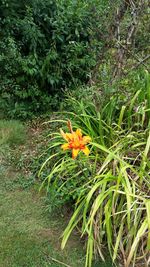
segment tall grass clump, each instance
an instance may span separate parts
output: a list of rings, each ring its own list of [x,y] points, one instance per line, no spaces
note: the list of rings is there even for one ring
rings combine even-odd
[[[10,145],[10,146],[19,144],[23,144],[25,142],[26,136],[26,131],[25,127],[21,122],[13,120],[0,120],[0,145]]]
[[[59,146],[64,143],[61,134],[58,132],[51,134],[50,149],[51,153],[40,169],[39,175],[43,177],[41,188],[46,185],[48,193],[53,188],[57,197],[62,198],[65,196],[74,204],[74,211],[70,220],[63,234],[62,244],[62,248],[64,248],[73,229],[77,227],[80,229],[81,237],[85,236],[87,252],[85,266],[88,267],[92,266],[93,256],[99,256],[105,261],[105,250],[109,250],[112,260],[116,263],[119,261],[124,267],[135,266],[149,266],[149,260],[148,258],[150,249],[150,183],[149,179],[150,175],[150,104],[149,99],[150,91],[149,74],[146,72],[144,87],[136,91],[132,97],[118,107],[118,95],[114,96],[107,103],[103,103],[100,108],[96,105],[92,103],[86,103],[72,99],[68,100],[72,102],[72,111],[66,114],[72,122],[73,132],[77,129],[82,129],[83,135],[87,135],[91,137],[90,148],[90,153],[88,157],[80,152],[76,159],[72,159],[69,150],[63,152]],[[65,133],[65,125],[67,121],[61,120],[59,121]]]

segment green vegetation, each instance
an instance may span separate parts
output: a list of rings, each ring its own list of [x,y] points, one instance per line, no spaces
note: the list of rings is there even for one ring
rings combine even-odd
[[[26,131],[24,125],[18,121],[11,120],[11,121],[0,120],[0,145],[10,145],[10,146],[19,144],[23,144],[25,141],[26,135]]]
[[[0,4],[0,131],[0,199],[1,226],[0,231],[0,266],[29,267],[45,266],[92,267],[112,266],[133,267],[149,266],[150,236],[150,185],[149,181],[150,171],[150,64],[149,45],[150,34],[149,29],[150,19],[149,15],[150,9],[148,0],[40,0],[2,0]]]
[[[103,92],[107,86],[110,87],[110,81],[122,71],[126,75],[131,68],[136,69],[136,65],[142,67],[140,63],[144,57],[143,66],[147,66],[145,59],[149,50],[148,42],[149,38],[149,30],[148,1],[146,0],[137,7],[129,4],[128,1],[115,0],[115,1],[82,0],[78,1],[74,0],[50,0],[34,0],[30,1],[2,0],[0,6],[1,19],[0,22],[0,32],[1,36],[0,45],[0,110],[4,117],[26,119],[45,112],[58,109],[64,96],[64,92],[67,88],[69,91],[76,90],[79,86],[90,82],[90,84],[101,81],[102,88]],[[139,0],[138,2],[143,2],[143,0]],[[134,12],[136,17],[133,17]]]
[[[0,239],[0,247],[1,251],[0,256],[0,266],[14,266],[12,267],[31,266],[35,267],[40,266],[62,266],[52,260],[52,258],[74,266],[82,265],[82,258],[83,256],[80,251],[78,242],[74,241],[70,242],[68,249],[64,253],[60,252],[60,248],[59,240],[61,233],[62,225],[64,225],[64,219],[59,220],[59,224],[56,216],[50,216],[45,212],[44,214],[43,208],[44,202],[39,199],[37,192],[29,191],[23,191],[16,187],[12,190],[10,186],[11,181],[14,185],[17,178],[11,170],[7,170],[5,173],[1,174],[0,205],[1,220]],[[11,180],[15,179],[15,181]]]
[[[39,186],[37,181],[35,182],[34,172],[33,174],[29,168],[30,162],[34,156],[36,143],[40,140],[44,139],[44,131],[42,138],[39,128],[28,128],[28,135],[24,136],[24,146],[20,145],[20,136],[22,136],[22,127],[17,127],[17,135],[16,132],[16,125],[22,126],[20,122],[0,121],[1,130],[9,130],[9,138],[1,145],[0,162],[1,160],[0,171],[0,212],[1,216],[0,223],[0,267],[20,267],[27,266],[31,267],[44,266],[60,267],[67,263],[70,267],[84,266],[84,250],[83,245],[78,239],[78,234],[75,232],[65,251],[61,251],[60,246],[60,237],[65,227],[67,218],[69,216],[64,209],[61,212],[56,210],[50,213],[45,198],[40,195],[38,191]],[[15,135],[15,147],[12,148],[12,143],[8,140],[12,140]],[[98,263],[102,267],[107,267],[111,264]],[[28,155],[28,163],[27,165],[26,158],[27,153]],[[36,136],[33,134],[37,131]],[[10,133],[10,125],[12,130]],[[5,150],[5,154],[1,152]],[[97,267],[96,263],[93,267]]]
[[[81,234],[88,237],[87,245],[86,266],[91,266],[93,255],[96,250],[104,260],[103,247],[107,247],[114,262],[120,256],[126,267],[132,264],[138,263],[138,258],[147,261],[148,253],[150,248],[149,229],[149,212],[150,208],[149,189],[149,165],[150,135],[149,112],[150,108],[149,103],[150,86],[149,82],[150,78],[147,72],[144,77],[143,86],[141,89],[136,91],[135,95],[123,105],[118,99],[118,95],[112,97],[110,102],[103,103],[100,110],[92,103],[70,99],[72,108],[75,111],[65,114],[73,121],[73,129],[83,129],[84,134],[91,137],[91,152],[88,160],[81,152],[78,158],[74,160],[70,156],[70,152],[65,154],[60,150],[60,146],[63,142],[61,133],[51,133],[50,154],[40,169],[39,175],[43,176],[43,180],[41,188],[46,184],[47,192],[51,192],[55,193],[55,197],[61,198],[65,201],[75,203],[75,210],[63,234],[62,247],[63,249],[73,229],[79,224],[81,229]],[[78,143],[82,142],[81,137],[73,136],[62,134],[71,146],[69,149],[80,150]],[[134,107],[140,107],[135,113]],[[68,131],[73,131],[70,126]],[[60,120],[61,124],[65,122]]]
[[[101,51],[105,44],[100,38],[99,34],[106,26],[104,21],[99,26],[99,18],[105,8],[105,17],[110,10],[108,3],[100,3],[96,0],[92,1],[56,1],[38,0],[17,2],[16,0],[4,0],[0,6],[1,20],[0,19],[1,35],[0,48],[1,54],[0,61],[1,83],[0,92],[1,96],[0,105],[10,117],[28,118],[34,116],[35,112],[42,112],[57,108],[58,102],[62,97],[63,93],[62,89],[69,87],[74,87],[80,84],[88,81],[91,71],[96,64],[96,58],[99,52]]]

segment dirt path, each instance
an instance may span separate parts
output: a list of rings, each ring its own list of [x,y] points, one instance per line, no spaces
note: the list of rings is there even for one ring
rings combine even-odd
[[[60,246],[61,242],[60,237],[66,225],[67,219],[63,212],[49,212],[46,205],[44,195],[43,197],[38,193],[39,186],[32,171],[36,166],[36,161],[32,160],[37,157],[38,152],[45,142],[44,131],[37,126],[29,129],[26,140],[23,145],[19,145],[12,147],[5,142],[0,148],[0,267],[60,267],[64,266],[73,267],[84,267],[85,254],[84,253],[83,245],[79,239],[79,236],[73,235],[65,250],[61,251]],[[101,263],[92,267],[103,267],[107,265]],[[109,263],[106,267],[111,266]]]

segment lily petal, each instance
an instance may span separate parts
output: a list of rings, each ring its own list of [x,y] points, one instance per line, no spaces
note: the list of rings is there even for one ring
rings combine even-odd
[[[73,138],[73,134],[71,133],[66,133],[66,138],[68,142],[72,140]]]
[[[70,144],[66,143],[62,145],[61,144],[61,148],[64,150],[65,150],[69,149],[69,145]]]
[[[60,133],[65,140],[68,141],[66,137],[66,135],[62,129],[60,129]]]
[[[67,142],[71,140],[72,138],[72,134],[70,133],[63,133],[65,132],[61,129],[60,128],[60,133],[62,136]]]
[[[90,151],[86,145],[83,149],[81,149],[86,156],[88,156],[90,152]]]
[[[79,152],[79,149],[73,149],[72,152],[72,157],[74,160],[77,156]]]
[[[82,134],[81,129],[77,129],[75,133],[79,138],[82,138]]]
[[[90,142],[91,142],[91,137],[87,136],[83,136],[83,142],[86,144]]]

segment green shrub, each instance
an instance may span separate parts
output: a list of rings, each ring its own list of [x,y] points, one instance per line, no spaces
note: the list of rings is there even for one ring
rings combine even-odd
[[[103,43],[100,36],[106,27],[105,20],[108,12],[110,12],[109,5],[109,0],[104,3],[100,3],[96,0],[92,1],[58,1],[37,0],[30,1],[26,0],[21,2],[5,0],[0,7],[1,17],[0,23],[1,31],[0,52],[1,50],[0,63],[0,76],[1,84],[0,89],[1,101],[0,106],[5,109],[7,114],[11,117],[20,117],[24,118],[31,117],[33,113],[43,112],[52,108],[57,109],[59,100],[63,95],[62,89],[69,87],[74,87],[82,83],[86,83],[89,79],[91,71],[96,64],[96,58],[105,45],[104,38]],[[105,15],[99,26],[99,19],[103,13]]]

